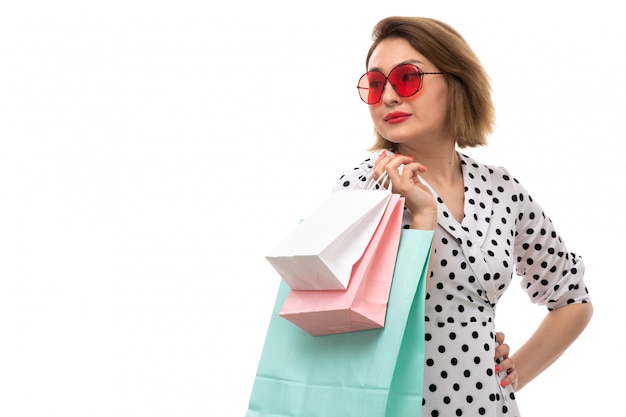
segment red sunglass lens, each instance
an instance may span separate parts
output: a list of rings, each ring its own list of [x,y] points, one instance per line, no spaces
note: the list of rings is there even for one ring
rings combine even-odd
[[[373,104],[379,101],[386,83],[386,79],[384,75],[377,71],[370,71],[362,76],[359,81],[358,88],[361,99],[368,104]]]
[[[393,69],[390,73],[388,77],[389,80],[400,97],[409,97],[416,93],[421,88],[421,74],[419,70],[416,66],[409,64],[404,64]]]

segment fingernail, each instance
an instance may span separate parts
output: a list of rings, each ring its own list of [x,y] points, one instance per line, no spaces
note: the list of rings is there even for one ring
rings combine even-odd
[[[502,381],[500,385],[501,385],[502,389],[503,388],[507,386],[507,383],[504,381]]]
[[[495,367],[495,372],[498,373],[500,372],[500,368],[497,364]]]
[[[383,150],[380,155],[380,157],[385,157],[387,155],[386,150]]]

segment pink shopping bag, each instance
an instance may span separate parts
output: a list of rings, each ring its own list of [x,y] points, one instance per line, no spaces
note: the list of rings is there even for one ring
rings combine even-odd
[[[279,313],[280,316],[292,322],[313,336],[356,331],[383,327],[385,318],[401,231],[402,216],[404,207],[404,198],[396,194],[392,194],[381,220],[362,256],[353,267],[347,290],[290,290]]]

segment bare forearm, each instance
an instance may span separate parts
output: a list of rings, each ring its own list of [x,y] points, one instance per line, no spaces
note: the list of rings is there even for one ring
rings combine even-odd
[[[421,230],[435,230],[437,226],[438,215],[436,206],[431,209],[426,209],[419,213],[413,214],[412,219],[411,228]]]
[[[517,385],[517,391],[523,387],[551,365],[576,339],[582,332],[591,318],[593,310],[591,303],[571,304],[552,311],[546,316],[535,332],[523,346],[512,355],[519,378]]]

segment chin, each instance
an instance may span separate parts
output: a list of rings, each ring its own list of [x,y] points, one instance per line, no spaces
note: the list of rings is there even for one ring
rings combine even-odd
[[[412,139],[411,138],[405,137],[399,137],[398,135],[394,135],[388,136],[383,135],[383,138],[390,142],[395,146],[408,142]]]

